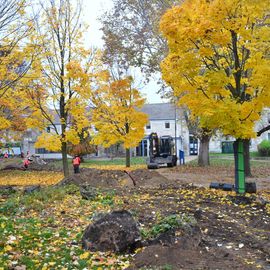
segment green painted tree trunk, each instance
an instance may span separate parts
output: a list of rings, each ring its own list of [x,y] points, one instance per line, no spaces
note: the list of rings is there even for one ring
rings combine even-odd
[[[244,150],[244,140],[242,139],[237,139],[234,143],[234,148],[235,168],[235,189],[237,193],[241,194],[245,193],[245,169]]]

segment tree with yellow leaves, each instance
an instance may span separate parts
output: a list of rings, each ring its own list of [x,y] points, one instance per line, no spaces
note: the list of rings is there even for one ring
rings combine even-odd
[[[174,90],[174,95],[179,98],[179,103],[187,105],[194,117],[199,117],[201,128],[218,128],[226,135],[232,135],[239,140],[248,140],[256,135],[254,128],[255,122],[260,119],[261,113],[264,107],[270,106],[270,86],[268,80],[270,73],[269,44],[270,40],[269,15],[270,1],[232,0],[225,1],[219,0],[186,0],[183,4],[172,8],[163,17],[160,24],[161,31],[167,39],[170,52],[162,64],[163,77]]]
[[[33,29],[31,19],[26,17],[25,10],[29,1],[23,0],[0,0],[0,131],[1,137],[3,137],[12,131],[13,132],[25,130],[25,126],[23,114],[25,115],[25,106],[23,106],[18,85],[29,69],[33,59],[34,51],[28,38]]]
[[[124,78],[115,80],[106,72],[103,72],[103,76],[99,76],[98,89],[93,94],[93,103],[95,107],[92,114],[92,120],[97,132],[93,139],[94,143],[98,145],[103,145],[104,147],[108,147],[119,142],[123,143],[124,147],[126,150],[126,167],[130,167],[130,148],[137,146],[144,136],[144,128],[148,120],[147,115],[139,111],[145,102],[138,90],[132,87],[133,79],[128,76]],[[103,80],[99,79],[103,77]]]
[[[69,143],[75,145],[80,143],[80,136],[85,128],[89,126],[89,112],[88,108],[90,95],[90,88],[89,71],[91,67],[92,56],[91,52],[85,49],[82,43],[83,26],[81,23],[81,5],[80,0],[71,2],[76,4],[74,7],[69,0],[54,1],[56,0],[40,1],[41,8],[40,20],[36,22],[36,41],[39,45],[39,57],[35,62],[31,71],[32,81],[28,86],[26,99],[28,100],[30,109],[33,111],[33,116],[29,119],[27,123],[29,127],[39,127],[42,132],[36,143],[36,147],[41,147],[53,151],[61,151],[63,163],[64,175],[68,177],[69,173],[67,155],[67,147]],[[45,132],[49,125],[51,132]]]

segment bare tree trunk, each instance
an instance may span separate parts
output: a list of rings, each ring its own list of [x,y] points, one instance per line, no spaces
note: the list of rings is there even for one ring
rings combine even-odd
[[[245,176],[252,176],[251,172],[250,159],[250,148],[249,150],[250,139],[245,139],[243,140],[244,154],[244,162]]]
[[[130,158],[130,149],[128,149],[130,148],[126,149],[126,167],[130,167],[131,163]]]
[[[68,165],[67,152],[67,144],[66,142],[62,142],[61,148],[62,156],[62,160],[63,166],[64,176],[67,177],[69,176],[69,169]]]
[[[208,166],[210,165],[209,156],[209,144],[211,136],[209,135],[202,135],[200,138],[199,154],[198,161],[198,165],[201,166]]]

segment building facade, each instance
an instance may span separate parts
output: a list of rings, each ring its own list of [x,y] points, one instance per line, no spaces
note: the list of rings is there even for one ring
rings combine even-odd
[[[149,135],[153,132],[157,133],[158,137],[165,136],[170,136],[174,139],[175,149],[178,156],[179,150],[187,152],[189,151],[189,134],[184,118],[182,109],[176,108],[174,104],[168,103],[158,103],[156,104],[148,104],[144,105],[141,111],[147,114],[149,121],[145,128],[145,136],[136,149],[136,156],[149,156],[149,146],[150,144],[149,139]]]
[[[141,110],[148,115],[149,121],[145,128],[145,135],[143,139],[136,148],[132,149],[131,153],[134,156],[141,156],[145,157],[149,156],[149,135],[153,132],[157,133],[159,137],[162,136],[171,136],[174,140],[176,152],[179,156],[179,150],[184,151],[185,155],[198,155],[199,141],[189,131],[185,119],[183,109],[174,107],[174,104],[168,103],[157,103],[155,104],[145,104]],[[48,152],[45,148],[35,148],[35,143],[40,132],[30,129],[25,132],[22,141],[22,150],[25,154],[28,150],[32,154],[39,155],[41,158],[58,159],[62,158],[61,153]],[[210,152],[215,152],[220,153],[225,152],[232,152],[232,144],[235,139],[229,136],[224,136],[221,134],[217,134],[211,138],[209,148]],[[116,145],[105,150],[102,146],[98,146],[98,153],[90,155],[93,156],[106,157],[124,155],[125,151],[120,145]],[[270,109],[265,109],[262,114],[261,120],[256,123],[255,130],[258,131],[269,124],[270,116]],[[267,131],[260,136],[251,140],[250,149],[252,151],[257,151],[258,144],[263,140],[270,140],[270,131]],[[60,121],[56,121],[55,125],[60,132],[61,126]],[[46,132],[54,132],[53,127],[48,125]]]

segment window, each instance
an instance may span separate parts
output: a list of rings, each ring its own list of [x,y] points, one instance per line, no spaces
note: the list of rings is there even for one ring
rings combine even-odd
[[[47,127],[47,133],[50,133],[51,130],[50,127]]]
[[[146,126],[146,129],[151,129],[151,124],[149,122]]]
[[[36,151],[37,154],[44,154],[49,152],[44,148],[37,148]]]
[[[170,123],[169,122],[165,122],[165,128],[168,129],[170,128]]]
[[[44,148],[37,148],[36,150],[35,148],[35,153],[38,154],[44,154],[53,153],[57,153],[53,151],[49,151]]]

